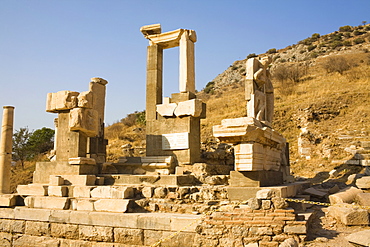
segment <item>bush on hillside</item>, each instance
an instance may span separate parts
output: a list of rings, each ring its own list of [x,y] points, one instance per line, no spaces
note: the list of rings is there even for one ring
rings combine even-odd
[[[352,41],[356,44],[360,44],[365,42],[366,41],[362,38],[357,38]]]
[[[270,49],[265,53],[272,54],[277,53],[277,52],[276,48],[272,48]]]
[[[254,53],[250,53],[247,57],[247,59],[255,57],[256,57],[258,56]]]
[[[120,122],[125,125],[125,126],[130,127],[136,124],[145,124],[145,111],[140,112],[136,111],[133,113],[129,114],[128,113],[126,117],[121,119]]]
[[[339,31],[342,32],[348,32],[352,31],[352,27],[348,25],[344,26],[343,26],[339,28]]]
[[[349,64],[348,60],[343,57],[337,56],[333,56],[335,57],[330,57],[325,60],[322,65],[323,69],[324,68],[328,74],[330,73],[337,72],[342,75],[344,71],[346,71],[350,69],[351,67],[350,62]]]
[[[210,81],[210,83],[209,81],[203,91],[207,94],[212,94],[214,93],[214,89],[215,83],[214,81]]]

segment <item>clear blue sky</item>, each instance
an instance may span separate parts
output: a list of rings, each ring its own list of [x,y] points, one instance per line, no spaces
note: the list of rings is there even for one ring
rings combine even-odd
[[[161,23],[163,32],[182,28],[196,30],[198,39],[196,46],[196,89],[200,90],[236,60],[244,59],[250,53],[262,53],[271,48],[283,48],[310,36],[314,33],[326,34],[338,30],[339,26],[349,25],[356,26],[365,21],[370,22],[370,1],[366,0],[343,1],[339,0],[279,0],[236,0],[232,1],[210,0],[131,0],[0,0],[0,106],[15,105],[15,129],[27,126],[32,130],[47,127],[53,128],[53,119],[58,115],[45,112],[46,93],[64,90],[87,91],[91,77],[101,77],[108,80],[106,106],[106,124],[112,124],[131,112],[145,110],[145,83],[146,47],[148,43],[139,30],[142,25]],[[165,96],[178,92],[178,48],[165,51],[164,78]]]

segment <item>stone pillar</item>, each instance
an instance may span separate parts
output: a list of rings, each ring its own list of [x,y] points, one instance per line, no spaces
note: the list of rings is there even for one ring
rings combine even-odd
[[[195,32],[191,30],[185,30],[181,36],[180,41],[180,50],[179,61],[180,59],[179,68],[179,88],[180,92],[188,92],[195,93],[195,72],[194,49],[194,42],[196,41]]]
[[[162,80],[163,58],[163,49],[158,45],[154,44],[147,47],[147,63],[146,100],[146,120],[148,121],[157,119],[156,109],[156,105],[162,104],[163,86]]]
[[[1,134],[0,153],[0,193],[5,194],[10,193],[10,169],[12,158],[12,142],[13,132],[14,110],[14,106],[3,106],[3,117]]]

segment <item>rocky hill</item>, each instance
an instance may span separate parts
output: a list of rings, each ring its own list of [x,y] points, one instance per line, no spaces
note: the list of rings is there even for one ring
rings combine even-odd
[[[273,127],[284,135],[290,143],[290,147],[292,171],[295,175],[320,179],[324,179],[332,169],[337,168],[339,177],[347,177],[356,168],[345,165],[347,161],[353,158],[351,152],[347,152],[348,148],[361,148],[361,142],[370,140],[370,107],[370,69],[370,25],[354,27],[345,26],[334,32],[326,35],[313,34],[308,38],[288,47],[278,50],[273,48],[258,56],[272,56],[273,60],[271,68],[275,90],[275,114]],[[216,153],[218,146],[212,135],[212,126],[219,124],[222,119],[245,116],[244,84],[246,59],[257,54],[250,54],[243,60],[236,61],[209,83],[197,96],[207,103],[207,119],[202,121],[202,139],[204,151]],[[125,152],[131,155],[143,155],[145,148],[145,126],[142,121],[143,113],[130,114],[119,122],[106,128],[106,135],[109,140],[108,152],[110,160],[114,161]],[[141,124],[136,123],[137,118]]]

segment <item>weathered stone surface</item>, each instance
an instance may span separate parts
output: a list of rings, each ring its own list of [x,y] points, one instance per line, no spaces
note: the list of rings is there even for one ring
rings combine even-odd
[[[96,164],[96,160],[92,158],[80,157],[72,157],[74,158],[69,158],[69,164],[74,165],[86,164],[90,165],[94,165]]]
[[[290,238],[285,240],[278,246],[281,247],[297,247],[299,246],[297,241],[293,238]]]
[[[135,228],[139,228],[137,225],[137,220],[139,216],[139,214],[121,214],[106,212],[89,212],[89,218],[90,224],[98,226],[109,226],[116,227]],[[85,211],[83,213],[86,215]]]
[[[256,198],[252,198],[248,200],[248,205],[251,209],[256,210],[257,210],[261,208],[261,199]]]
[[[170,101],[168,97],[164,97],[164,101],[163,104],[160,104],[156,106],[157,112],[162,116],[170,117],[174,116],[174,112],[177,106],[177,104],[175,103],[170,103]]]
[[[126,244],[139,245],[143,245],[144,243],[144,231],[141,229],[134,229],[118,228],[114,228],[114,242],[122,243]]]
[[[79,211],[93,211],[95,210],[94,205],[95,200],[85,199],[77,199],[76,203],[76,207],[75,209]]]
[[[163,187],[157,187],[159,188],[155,188],[154,193],[154,197],[159,198],[164,198],[167,194],[167,188]]]
[[[355,200],[357,203],[358,204],[362,206],[370,206],[370,193],[360,193],[356,195]]]
[[[38,209],[22,207],[16,207],[14,210],[14,218],[19,219],[29,220],[42,221],[48,221],[51,214],[51,210],[45,209]]]
[[[153,196],[154,188],[152,187],[144,187],[141,192],[142,192],[142,195],[147,198],[151,198]]]
[[[79,239],[83,240],[94,241],[113,242],[113,228],[111,227],[88,226],[86,226],[80,225],[79,228]]]
[[[329,193],[317,190],[316,189],[311,187],[312,188],[309,188],[305,190],[304,189],[304,193],[314,196],[321,198],[327,196],[328,194]]]
[[[0,235],[0,246],[5,247],[11,247],[12,245],[12,235],[11,233],[7,233],[1,232]]]
[[[64,179],[60,176],[50,175],[49,180],[49,185],[54,186],[59,186],[64,185]]]
[[[274,192],[270,189],[263,189],[258,191],[257,190],[256,197],[256,198],[261,199],[270,199],[274,196]]]
[[[49,223],[47,222],[28,221],[27,222],[26,220],[25,233],[25,234],[29,235],[38,236],[42,236],[49,235]]]
[[[34,246],[40,246],[55,247],[59,247],[59,241],[60,240],[49,237],[39,236],[35,236],[23,235],[13,241],[13,246],[15,247]]]
[[[78,107],[83,108],[89,108],[89,109],[93,108],[93,93],[90,91],[87,91],[79,93],[78,98],[77,96],[78,102]]]
[[[346,203],[352,203],[358,193],[363,193],[363,191],[354,187],[347,187],[339,192],[331,195],[329,196],[329,200],[331,204]]]
[[[159,213],[152,213],[150,214],[143,214],[139,215],[137,223],[138,223],[138,228],[142,229],[163,230],[171,230],[171,215]]]
[[[126,212],[129,208],[129,203],[130,205],[131,200],[125,199],[99,199],[93,203],[96,211],[116,212],[120,212],[122,213]]]
[[[327,212],[328,215],[336,219],[346,225],[368,225],[369,223],[369,216],[367,210],[363,209],[355,208],[352,205],[348,204],[339,204],[332,206],[328,207]]]
[[[365,231],[361,231],[354,233],[353,233],[345,237],[349,242],[354,244],[357,246],[370,246],[370,230],[363,230]]]
[[[47,194],[47,186],[40,184],[30,184],[26,185],[18,185],[17,188],[17,193],[21,195],[33,195],[46,196]]]
[[[361,189],[370,189],[370,176],[365,176],[356,180],[356,186]]]
[[[28,207],[35,208],[54,209],[68,209],[70,204],[70,199],[65,197],[50,197],[34,196],[30,196],[25,199],[25,205]]]
[[[119,199],[123,199],[132,198],[134,193],[133,189],[132,187],[114,186],[116,187],[110,186],[100,186],[93,189],[92,188],[91,194],[90,192],[92,198],[104,198]]]
[[[10,194],[0,194],[0,207],[12,207],[16,205],[17,203],[17,198],[19,197],[18,195]]]
[[[0,222],[0,232],[4,232],[19,233],[24,233],[25,231],[25,221],[21,220],[13,220],[1,219]]]
[[[65,185],[77,185],[90,186],[95,185],[96,177],[95,175],[63,175],[61,176],[65,179],[64,180]]]
[[[78,239],[79,235],[79,229],[78,225],[66,224],[55,223],[51,223],[50,226],[50,235],[57,238],[77,239]]]
[[[73,197],[78,198],[90,198],[91,196],[90,194],[92,189],[96,188],[96,186],[74,186],[73,189]]]
[[[271,200],[273,204],[274,208],[279,209],[284,209],[288,207],[289,205],[284,198],[279,197],[275,197],[271,199]]]
[[[56,93],[48,93],[47,98],[46,111],[55,113],[59,111],[68,110],[73,108],[77,106],[77,97],[79,94],[78,92],[68,91],[60,91]]]
[[[202,101],[197,99],[194,99],[186,101],[182,102],[179,102],[177,107],[174,112],[177,117],[187,116],[200,117],[202,112]]]
[[[86,134],[87,136],[92,137],[97,136],[99,132],[98,112],[97,111],[93,109],[79,108],[74,108],[70,110],[69,117],[69,127],[71,131],[80,131]]]
[[[68,196],[68,191],[69,191],[67,186],[49,186],[48,189],[48,195],[51,196],[65,197]]]
[[[291,234],[306,234],[306,232],[307,230],[305,225],[288,225],[284,227],[284,233]]]

